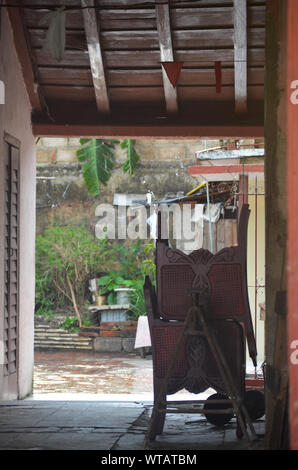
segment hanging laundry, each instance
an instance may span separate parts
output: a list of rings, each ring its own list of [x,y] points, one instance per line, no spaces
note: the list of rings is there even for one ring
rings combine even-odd
[[[66,34],[65,30],[66,26],[66,16],[65,7],[62,7],[48,13],[41,19],[40,24],[50,23],[46,35],[45,42],[43,47],[43,51],[49,52],[57,61],[61,61],[63,59],[65,48],[65,38]]]
[[[222,207],[222,203],[217,203],[215,204],[210,204],[210,220],[212,223],[216,223],[219,219],[221,212]],[[204,216],[203,215],[204,219],[205,220],[209,221],[209,216],[207,208],[207,206],[206,205]]]

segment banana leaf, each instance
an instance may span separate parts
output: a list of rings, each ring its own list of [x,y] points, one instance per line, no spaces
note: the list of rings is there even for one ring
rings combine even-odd
[[[127,172],[132,176],[137,165],[140,159],[140,158],[136,151],[134,146],[135,144],[135,140],[129,139],[124,139],[121,144],[121,148],[123,149],[127,149],[127,158],[123,165],[122,166],[122,171]]]
[[[83,177],[89,193],[90,195],[95,196],[99,194],[100,190],[100,184],[106,185],[111,176],[114,165],[114,154],[113,150],[114,144],[119,142],[113,139],[109,140],[97,139],[91,138],[93,139],[81,139],[80,142],[83,146],[77,152],[78,161],[82,162]]]

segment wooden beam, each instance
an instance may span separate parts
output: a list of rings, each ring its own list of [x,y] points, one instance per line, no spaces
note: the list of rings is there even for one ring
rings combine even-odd
[[[160,4],[156,4],[156,16],[158,35],[159,40],[160,54],[161,62],[170,62],[174,61],[174,57],[173,50],[171,34],[170,17],[169,7],[168,3],[163,4],[159,3]],[[162,66],[162,71],[164,91],[165,98],[166,104],[166,110],[168,114],[174,114],[178,113],[178,105],[177,90],[172,85],[169,80],[167,74]]]
[[[183,140],[192,138],[197,139],[212,138],[216,139],[225,138],[262,138],[264,135],[264,128],[262,125],[258,126],[211,126],[189,125],[170,125],[166,126],[156,125],[94,125],[71,125],[39,123],[33,123],[32,126],[35,137],[98,137],[138,138],[157,139],[171,139],[175,138]]]
[[[84,8],[83,11],[84,24],[88,48],[90,64],[94,88],[98,111],[102,114],[110,114],[110,109],[109,100],[105,76],[103,60],[99,36],[98,22],[97,21],[96,12],[94,8]],[[95,4],[94,0],[81,0],[82,7],[94,7]]]
[[[234,21],[234,69],[235,103],[235,112],[238,114],[245,114],[247,111],[247,0],[234,0],[234,7],[233,11]]]
[[[33,112],[37,112],[39,113],[43,111],[38,88],[37,78],[34,72],[33,63],[31,57],[29,43],[23,23],[20,8],[10,8],[7,8],[8,17],[13,31],[13,38],[15,47],[23,76],[24,82]],[[16,3],[12,0],[6,0],[7,5]]]

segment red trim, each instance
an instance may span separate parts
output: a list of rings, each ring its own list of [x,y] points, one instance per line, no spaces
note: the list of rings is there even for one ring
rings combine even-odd
[[[246,388],[264,388],[264,379],[260,379],[260,378],[258,379],[247,379],[245,380]]]
[[[161,63],[163,67],[166,72],[168,78],[173,87],[175,88],[178,81],[182,66],[183,66],[183,62],[174,62],[164,61],[166,62],[161,62]]]
[[[188,173],[193,175],[200,174],[210,174],[231,173],[240,173],[238,174],[247,173],[264,173],[264,164],[247,164],[245,165],[237,164],[235,165],[202,165],[190,166],[188,169]]]
[[[297,356],[295,352],[297,349],[296,342],[298,339],[298,316],[297,312],[298,298],[298,236],[297,238],[298,224],[297,214],[298,206],[297,190],[298,172],[298,136],[297,132],[298,114],[298,105],[294,99],[296,95],[292,95],[297,87],[297,83],[292,83],[298,79],[298,58],[297,54],[298,34],[297,24],[298,10],[298,4],[297,0],[288,0],[287,5],[287,62],[287,114],[286,118],[287,152],[287,212],[288,216],[287,237],[288,235],[287,246],[287,318],[289,370],[289,406],[290,428],[290,448],[293,450],[298,450],[298,371]]]
[[[216,87],[216,93],[221,93],[222,77],[222,72],[221,63],[220,61],[216,61],[215,64],[215,69]]]

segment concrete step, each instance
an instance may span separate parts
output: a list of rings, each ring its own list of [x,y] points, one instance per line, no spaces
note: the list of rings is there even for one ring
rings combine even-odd
[[[58,336],[56,337],[79,338],[84,338],[77,333],[73,333],[61,332],[59,330],[57,331],[53,331],[45,332],[35,331],[35,336],[40,337],[53,337]],[[89,339],[86,337],[85,337],[85,338]]]
[[[34,344],[35,348],[42,349],[65,349],[88,350],[93,350],[93,343],[91,338],[85,337],[80,336],[77,332],[70,332],[64,329],[54,328],[49,325],[45,325],[35,325]]]
[[[48,343],[55,344],[61,344],[79,346],[79,345],[83,346],[87,346],[92,345],[92,340],[87,341],[71,340],[63,338],[36,338],[35,336],[34,343],[37,344],[50,344]]]
[[[79,334],[78,332],[71,332],[56,330],[58,331],[36,331],[35,329],[35,335],[42,336],[53,336],[55,335],[61,337],[69,337],[78,338],[76,337],[82,338]]]
[[[90,342],[90,338],[82,338],[81,340],[81,337],[75,338],[69,338],[65,336],[55,336],[51,337],[45,336],[35,336],[34,339],[37,340],[41,341],[46,340],[55,342],[59,341],[64,342],[68,342],[84,344]]]
[[[35,349],[56,349],[81,350],[87,350],[92,351],[93,349],[92,345],[79,345],[70,343],[68,344],[59,343],[45,342],[35,342],[34,345]]]
[[[86,345],[91,344],[91,341],[84,341],[86,342],[81,341],[62,338],[37,338],[35,337],[34,341],[42,343],[43,342],[51,342],[57,344],[63,343],[67,344],[80,345]]]
[[[46,326],[47,325],[37,326],[35,324],[35,326],[34,330],[38,332],[53,332],[68,333],[66,334],[73,333],[77,333],[75,332],[71,332],[70,330],[66,329],[63,328]]]

